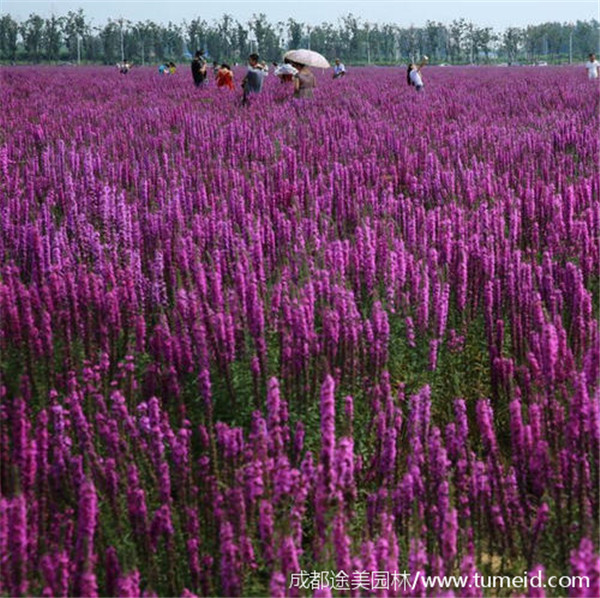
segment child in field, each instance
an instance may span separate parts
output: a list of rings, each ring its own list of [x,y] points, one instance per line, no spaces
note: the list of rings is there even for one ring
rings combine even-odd
[[[283,65],[277,65],[274,72],[275,76],[279,78],[280,82],[283,83],[292,82],[294,75],[298,72],[296,68],[291,65],[289,60],[285,59]]]
[[[227,89],[234,90],[233,73],[229,65],[224,62],[217,71],[216,78],[217,88],[226,87]]]

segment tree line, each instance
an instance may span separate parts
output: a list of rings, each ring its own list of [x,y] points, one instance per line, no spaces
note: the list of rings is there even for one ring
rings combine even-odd
[[[313,26],[291,19],[271,23],[264,14],[255,15],[244,24],[227,14],[210,23],[199,17],[179,24],[171,22],[165,25],[148,20],[135,22],[125,19],[110,19],[103,25],[94,27],[81,8],[59,17],[53,15],[47,18],[33,13],[20,23],[7,14],[0,17],[0,61],[38,63],[45,61],[112,64],[124,58],[142,65],[166,60],[183,61],[198,49],[205,49],[212,59],[234,63],[244,61],[250,52],[257,51],[266,60],[278,60],[283,52],[289,48],[308,47],[329,57],[340,56],[347,64],[389,64],[412,60],[427,54],[432,63],[473,64],[496,62],[546,62],[557,63],[583,60],[588,54],[599,50],[599,23],[594,19],[569,23],[550,22],[524,27],[511,27],[499,33],[490,27],[481,27],[463,18],[457,19],[448,24],[429,20],[423,27],[368,23],[350,13],[339,19],[336,24],[328,23]]]

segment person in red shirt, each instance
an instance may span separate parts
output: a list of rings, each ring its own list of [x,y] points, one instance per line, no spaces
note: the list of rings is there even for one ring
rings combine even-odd
[[[229,65],[224,63],[218,70],[216,76],[216,82],[218,87],[225,87],[231,90],[235,89],[234,88],[233,77],[233,73]]]

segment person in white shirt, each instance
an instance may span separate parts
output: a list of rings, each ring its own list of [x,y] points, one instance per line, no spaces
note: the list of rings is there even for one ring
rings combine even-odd
[[[588,79],[598,79],[598,71],[600,64],[596,59],[595,54],[589,54],[589,59],[587,63],[586,61],[585,67],[588,72]]]
[[[275,76],[279,78],[281,83],[285,83],[293,81],[293,77],[297,74],[298,70],[291,65],[287,59],[286,59],[284,63],[276,66],[274,73]]]
[[[429,60],[427,56],[423,56],[422,60],[418,65],[414,63],[409,63],[407,70],[407,84],[410,86],[414,86],[419,93],[424,87],[422,78],[421,73],[422,68]]]
[[[335,61],[335,65],[334,70],[333,79],[336,79],[345,76],[346,72],[345,66],[341,62],[339,58],[338,57]]]
[[[421,67],[413,63],[408,65],[407,74],[407,81],[408,85],[415,87],[416,91],[420,92],[424,87],[421,75]]]

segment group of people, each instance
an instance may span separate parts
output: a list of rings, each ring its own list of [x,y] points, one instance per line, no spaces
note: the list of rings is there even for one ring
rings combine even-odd
[[[275,76],[279,79],[282,84],[293,83],[294,90],[293,97],[309,99],[313,97],[313,91],[316,86],[316,78],[308,66],[300,63],[285,59],[283,64],[273,63]],[[268,67],[259,61],[259,55],[253,52],[248,59],[248,68],[245,76],[242,81],[243,95],[242,103],[247,104],[252,94],[259,93],[262,89],[264,79],[268,74]]]
[[[293,83],[293,97],[309,99],[313,97],[314,90],[316,86],[316,79],[309,66],[286,59],[280,64],[273,62],[274,74],[283,83]],[[268,74],[269,70],[265,63],[260,61],[259,54],[253,53],[249,55],[246,75],[242,81],[243,96],[242,101],[244,105],[248,104],[252,95],[261,92],[264,79]],[[407,83],[418,92],[422,91],[424,87],[421,69],[428,62],[429,58],[425,55],[419,64],[409,63],[407,70]],[[203,51],[198,51],[192,61],[191,68],[195,85],[200,86],[206,81],[207,71],[207,65]],[[219,68],[217,63],[213,63],[214,70],[217,86],[234,90],[233,73],[228,64],[222,64]],[[346,67],[340,60],[336,58],[333,74],[334,80],[346,76]]]
[[[274,75],[283,83],[294,83],[294,91],[293,96],[297,98],[312,98],[316,83],[316,79],[308,66],[285,59],[281,65],[273,61]],[[248,70],[242,82],[244,104],[248,103],[250,95],[261,91],[264,79],[269,73],[269,67],[264,62],[260,62],[258,54],[254,53],[248,57]],[[229,64],[213,61],[213,73],[217,87],[235,90],[233,72]],[[198,50],[192,60],[191,67],[194,84],[199,87],[206,82],[208,71],[207,63],[203,50]],[[407,68],[407,84],[419,92],[424,88],[422,69],[429,59],[425,55],[419,64],[410,63]],[[590,53],[585,64],[589,79],[598,79],[599,75],[600,65],[594,53]],[[344,64],[336,57],[333,73],[333,79],[338,79],[346,76],[346,69]],[[176,74],[176,64],[171,61],[162,64],[158,67],[159,75]],[[116,64],[119,73],[124,75],[128,74],[133,65],[128,59]]]
[[[293,98],[309,99],[313,97],[316,86],[316,79],[308,65],[292,61],[286,58],[281,65],[273,61],[274,73],[282,84],[293,83]],[[242,104],[248,105],[251,95],[261,93],[264,79],[269,73],[269,68],[264,62],[260,62],[259,54],[253,53],[248,58],[247,72],[241,83],[243,91]],[[191,64],[192,76],[196,86],[200,86],[205,83],[207,76],[207,64],[203,50],[197,51]],[[424,56],[419,64],[409,63],[407,70],[407,83],[419,92],[424,88],[421,70],[428,61],[428,57]],[[213,68],[217,86],[234,90],[233,73],[228,63],[219,65],[215,62]],[[346,67],[340,60],[336,58],[333,74],[334,80],[346,76]]]
[[[207,81],[208,75],[208,65],[203,51],[197,51],[191,63],[191,68],[194,84],[199,87],[203,85]],[[233,90],[234,86],[233,72],[229,64],[225,63],[220,64],[215,61],[212,69],[215,80],[218,87],[222,87]]]
[[[119,73],[124,75],[128,74],[131,69],[132,65],[133,64],[126,60],[122,62],[116,64],[118,71],[119,69]]]
[[[310,68],[306,65],[291,61],[286,59],[282,64],[273,63],[274,74],[282,84],[293,83],[293,98],[312,98],[316,83],[316,79]],[[243,92],[242,104],[247,105],[250,101],[251,96],[262,91],[264,79],[269,75],[269,66],[260,60],[258,53],[253,53],[248,57],[247,70],[241,84]],[[206,83],[208,74],[208,65],[203,50],[198,50],[191,62],[191,70],[194,83],[198,88]],[[213,73],[217,87],[235,90],[233,72],[230,66],[224,62],[219,67],[218,63],[213,63]],[[345,66],[337,59],[334,74],[334,79],[345,75]]]
[[[302,64],[285,59],[281,65],[273,61],[274,74],[282,84],[293,83],[293,97],[311,99],[316,85],[316,79],[308,65]],[[247,72],[241,83],[243,91],[242,104],[248,104],[252,95],[260,93],[262,89],[264,79],[269,73],[269,66],[262,62],[258,54],[252,52],[248,59]],[[234,90],[234,74],[229,64],[213,62],[213,73],[217,87]],[[418,93],[424,89],[422,70],[429,60],[427,56],[423,56],[421,63],[410,63],[407,67],[406,77],[408,85],[415,88]],[[201,86],[206,82],[208,70],[204,52],[201,50],[196,52],[191,64],[193,79],[196,86]],[[597,79],[600,65],[594,54],[590,54],[589,59],[585,65],[590,79]],[[333,73],[333,78],[338,79],[346,76],[346,68],[340,60],[336,58]],[[171,62],[158,68],[171,73],[175,73],[175,65]],[[127,73],[131,67],[128,62],[122,65],[118,65],[121,73]]]
[[[176,73],[176,65],[174,62],[170,61],[165,63],[164,63],[159,66],[158,69],[159,74],[164,75],[172,75]]]

